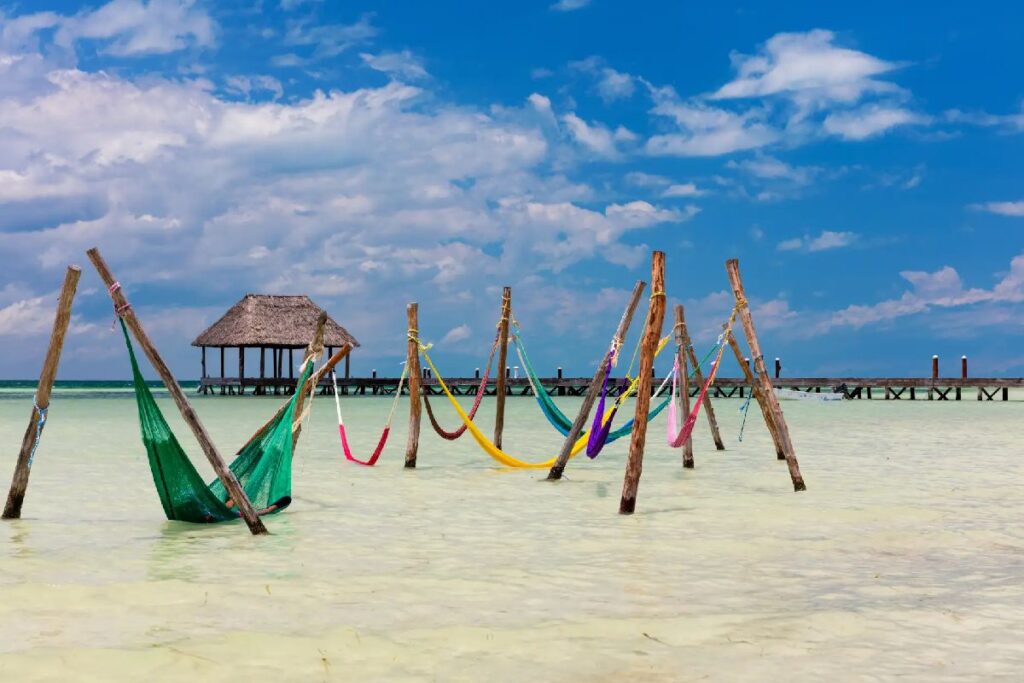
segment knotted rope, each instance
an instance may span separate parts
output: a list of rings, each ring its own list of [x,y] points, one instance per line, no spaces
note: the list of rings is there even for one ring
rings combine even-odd
[[[34,408],[38,416],[33,444],[28,461],[28,468],[31,469],[37,449],[41,440],[41,435],[47,418],[48,408],[41,408],[34,399]]]

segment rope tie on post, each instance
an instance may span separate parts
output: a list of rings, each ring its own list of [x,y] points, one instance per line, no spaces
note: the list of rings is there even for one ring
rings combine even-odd
[[[47,418],[48,407],[42,409],[34,399],[34,408],[38,415],[38,419],[36,427],[33,445],[29,456],[28,465],[29,470],[32,466],[36,452],[40,442],[42,430]]]

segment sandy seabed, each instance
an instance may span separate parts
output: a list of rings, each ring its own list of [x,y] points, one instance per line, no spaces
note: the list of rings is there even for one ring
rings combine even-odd
[[[331,399],[318,399],[294,466],[294,504],[268,522],[272,536],[253,539],[241,524],[198,526],[164,521],[140,441],[132,398],[56,396],[38,455],[22,521],[0,523],[0,679],[7,681],[631,681],[1019,680],[1024,667],[1024,402],[784,402],[808,491],[794,494],[784,463],[778,462],[754,404],[742,444],[738,442],[740,400],[715,401],[728,450],[716,453],[703,419],[696,433],[696,470],[683,471],[679,452],[666,447],[663,417],[652,424],[636,515],[617,515],[628,438],[613,444],[595,461],[574,460],[563,483],[543,482],[544,472],[500,470],[468,437],[451,445],[424,429],[418,469],[402,470],[405,435],[401,410],[388,449],[375,469],[347,464],[341,456]],[[217,443],[229,453],[272,413],[275,398],[205,397],[195,403]],[[524,460],[547,459],[561,442],[530,399],[509,400],[505,447]],[[374,448],[390,400],[348,397],[342,400],[353,448],[366,455]],[[31,406],[30,399],[0,399],[0,446],[9,456],[0,474],[6,484]],[[172,425],[205,475],[210,470],[179,420]],[[490,431],[489,401],[481,410],[481,425]],[[438,401],[450,428],[455,414]],[[558,399],[570,413],[579,399]],[[169,401],[161,400],[168,417],[177,418]]]

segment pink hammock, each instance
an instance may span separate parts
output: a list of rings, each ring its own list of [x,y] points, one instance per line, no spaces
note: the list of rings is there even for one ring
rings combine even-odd
[[[676,399],[678,383],[679,367],[677,358],[673,369],[672,382],[672,397],[669,404],[669,413],[667,421],[667,436],[669,446],[675,448],[682,447],[690,437],[698,418],[701,407],[709,390],[716,376],[722,357],[723,345],[711,367],[700,393],[681,430],[677,431],[677,403]]]
[[[424,393],[423,399],[429,421],[437,434],[446,440],[453,441],[462,436],[466,431],[468,426],[465,422],[458,428],[452,431],[446,430],[440,425],[435,416],[426,393]],[[485,372],[481,380],[473,405],[468,413],[469,421],[473,420],[485,394],[499,339],[496,335],[494,343],[490,352]]]
[[[406,376],[406,369],[403,369],[390,412],[377,445],[370,457],[366,460],[360,460],[353,455],[347,440],[347,436],[341,413],[335,374],[332,369],[331,375],[335,398],[338,421],[339,436],[346,460],[364,466],[372,466],[376,464],[386,445],[388,439],[395,410],[402,391],[403,384]]]

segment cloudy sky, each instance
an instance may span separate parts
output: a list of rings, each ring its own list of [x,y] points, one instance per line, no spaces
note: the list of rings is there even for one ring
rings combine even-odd
[[[84,272],[62,372],[64,378],[126,377],[128,364],[115,336],[108,296],[83,254],[98,245],[179,377],[196,377],[199,355],[187,342],[246,292],[308,293],[364,342],[353,369],[395,368],[403,352],[405,302],[420,301],[423,337],[443,342],[438,357],[456,373],[480,365],[493,333],[502,284],[514,287],[514,308],[540,369],[586,373],[599,356],[636,278],[647,278],[651,248],[668,252],[668,294],[686,304],[691,326],[706,343],[730,309],[723,261],[739,256],[767,354],[783,356],[787,374],[926,374],[934,352],[951,374],[961,353],[970,355],[974,374],[1024,374],[1024,184],[1022,180],[1024,69],[1017,34],[1024,12],[1008,3],[788,3],[558,2],[343,2],[332,0],[119,0],[92,2],[0,2],[0,378],[36,376],[64,267],[79,262]]]

